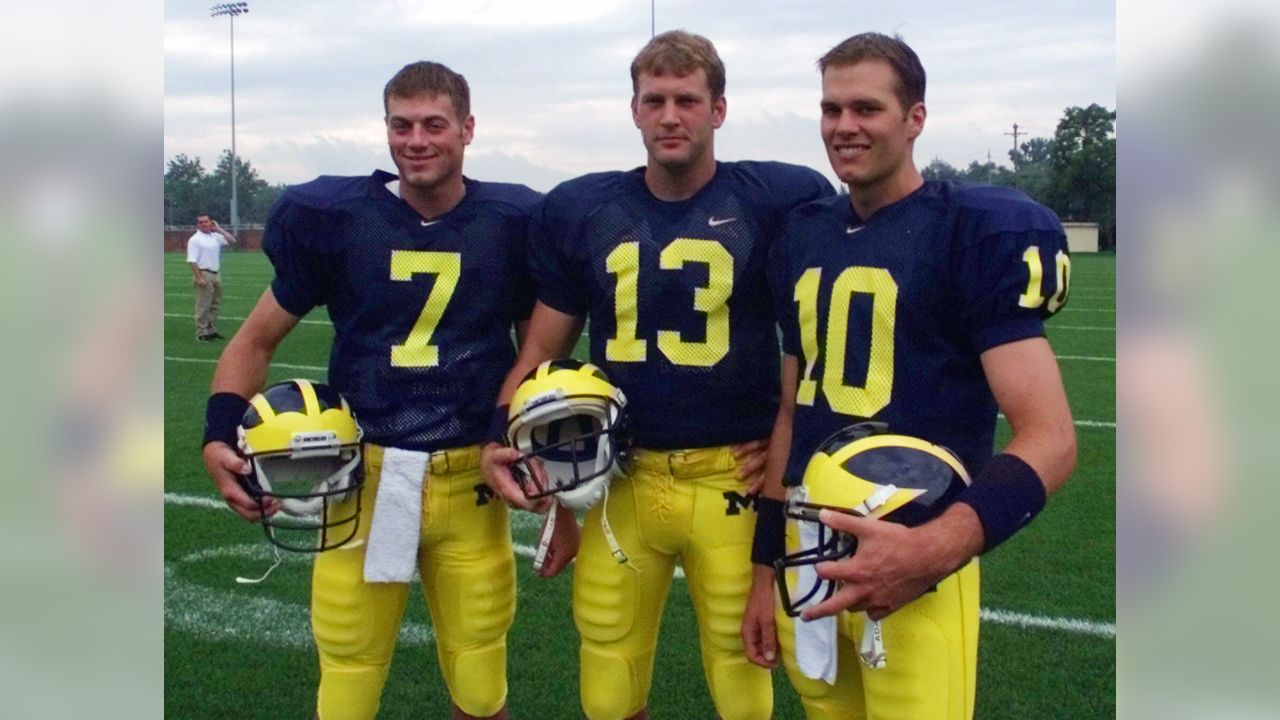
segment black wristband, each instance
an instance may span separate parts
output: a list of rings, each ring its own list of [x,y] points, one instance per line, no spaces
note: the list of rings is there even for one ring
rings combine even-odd
[[[774,561],[785,555],[785,529],[784,502],[759,495],[755,500],[756,519],[751,556],[752,563],[773,567]]]
[[[509,404],[504,404],[495,407],[485,438],[486,442],[493,442],[503,444],[507,444],[507,435],[509,408]]]
[[[245,412],[250,406],[249,402],[238,394],[226,392],[212,394],[207,401],[203,445],[216,441],[224,442],[233,448],[238,446],[238,428],[242,421]]]
[[[956,501],[969,504],[978,516],[984,531],[984,554],[1001,544],[1030,522],[1043,508],[1046,502],[1045,488],[1036,471],[1022,459],[1010,454],[998,454],[989,461],[970,486],[959,497]]]

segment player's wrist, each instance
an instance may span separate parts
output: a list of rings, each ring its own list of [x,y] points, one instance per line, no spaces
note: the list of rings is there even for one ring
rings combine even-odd
[[[238,444],[238,430],[245,412],[250,406],[249,402],[236,393],[218,392],[210,396],[207,402],[204,429],[203,446],[213,442],[223,442],[234,449]]]
[[[507,432],[509,413],[509,404],[505,404],[495,407],[488,427],[486,431],[485,440],[486,444],[494,444],[505,445]]]
[[[785,527],[784,502],[773,498],[762,496],[756,497],[756,521],[751,554],[751,560],[755,565],[772,568],[773,564],[785,554]]]
[[[1038,474],[1029,464],[1015,455],[1003,453],[994,456],[956,501],[969,506],[975,513],[983,531],[982,553],[986,553],[1003,543],[1032,521],[1043,508],[1047,500],[1045,488]]]

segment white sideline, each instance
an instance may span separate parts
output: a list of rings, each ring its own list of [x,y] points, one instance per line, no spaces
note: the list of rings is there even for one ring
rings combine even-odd
[[[215,558],[236,557],[266,562],[272,558],[270,547],[264,541],[260,544],[214,548],[190,554],[173,563],[165,563],[165,622],[195,633],[211,633],[243,639],[265,638],[290,647],[308,647],[311,642],[308,615],[305,607],[272,599],[254,598],[245,599],[242,592],[221,591],[185,582],[175,577],[176,566]],[[981,621],[1032,630],[1051,630],[1111,639],[1116,637],[1116,624],[1076,618],[1040,616],[993,608],[981,608]],[[165,504],[231,511],[221,500],[210,496],[165,492]],[[430,627],[407,621],[400,634],[400,643],[427,644],[433,637]],[[514,513],[513,524],[517,527],[537,527],[537,519],[527,513]],[[533,546],[514,543],[515,555],[531,559],[535,552]],[[283,555],[288,562],[306,562],[308,557],[287,553]],[[684,578],[683,568],[676,567],[675,577]],[[251,574],[261,571],[257,568],[245,568]],[[234,587],[233,579],[227,578],[228,588]]]

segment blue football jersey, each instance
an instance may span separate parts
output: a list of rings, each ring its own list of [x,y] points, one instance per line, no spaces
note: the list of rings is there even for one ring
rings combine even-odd
[[[397,176],[379,171],[368,177],[325,177],[288,189],[271,211],[262,244],[276,271],[271,288],[281,307],[299,317],[317,306],[326,306],[336,333],[329,360],[329,384],[345,395],[371,443],[408,449],[437,450],[483,441],[498,391],[516,356],[511,334],[513,323],[527,318],[535,298],[527,267],[528,220],[541,195],[524,186],[467,180],[464,199],[446,215],[428,222],[386,186]]]
[[[798,166],[763,162],[719,162],[713,179],[689,200],[669,202],[655,198],[644,183],[644,170],[591,174],[562,184],[548,194],[532,222],[530,253],[541,302],[561,312],[589,318],[590,357],[627,396],[630,423],[637,446],[660,449],[710,447],[768,436],[777,406],[779,356],[775,320],[765,272],[768,249],[789,209],[834,193],[829,183],[818,173]]]
[[[799,208],[789,217],[770,259],[770,286],[778,306],[785,353],[796,356],[800,375],[786,483],[799,484],[809,458],[828,435],[850,424],[867,418],[886,422],[893,432],[919,437],[951,449],[974,474],[992,457],[997,407],[980,362],[980,353],[998,345],[1044,334],[1043,322],[1066,302],[1070,265],[1064,232],[1056,215],[1015,189],[926,182],[920,189],[864,221],[856,216],[847,197],[831,198]]]

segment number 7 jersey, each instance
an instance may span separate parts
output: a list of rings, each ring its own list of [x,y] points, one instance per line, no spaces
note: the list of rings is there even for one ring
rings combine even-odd
[[[644,169],[594,174],[566,182],[550,192],[533,218],[529,252],[541,302],[562,313],[589,317],[590,357],[627,396],[630,427],[637,446],[658,449],[714,447],[768,436],[777,406],[779,357],[774,311],[768,291],[765,269],[769,247],[788,211],[803,203],[833,194],[830,184],[815,171],[794,165],[766,162],[720,162],[711,181],[689,199],[667,203],[654,197],[644,182]]]
[[[981,364],[980,354],[995,346],[1044,334],[1043,321],[1065,304],[1070,270],[1065,235],[1056,215],[1015,189],[928,182],[903,200],[879,210],[866,222],[856,216],[847,195],[812,203],[792,212],[770,258],[770,287],[779,310],[784,352],[797,357],[799,378],[791,448],[785,479],[791,485],[799,482],[809,457],[829,434],[861,419],[884,420],[895,433],[919,437],[955,451],[971,473],[977,473],[992,455],[997,408]]]
[[[299,317],[324,304],[335,329],[329,365],[329,383],[348,399],[371,443],[407,449],[436,450],[474,444],[483,441],[500,384],[515,358],[512,323],[527,318],[533,302],[533,287],[528,278],[526,246],[529,214],[541,195],[524,186],[465,180],[466,194],[455,208],[428,222],[386,186],[397,176],[379,171],[367,177],[325,177],[287,189],[269,216],[262,244],[277,272],[271,286],[280,307]],[[301,326],[293,334],[323,332]]]

